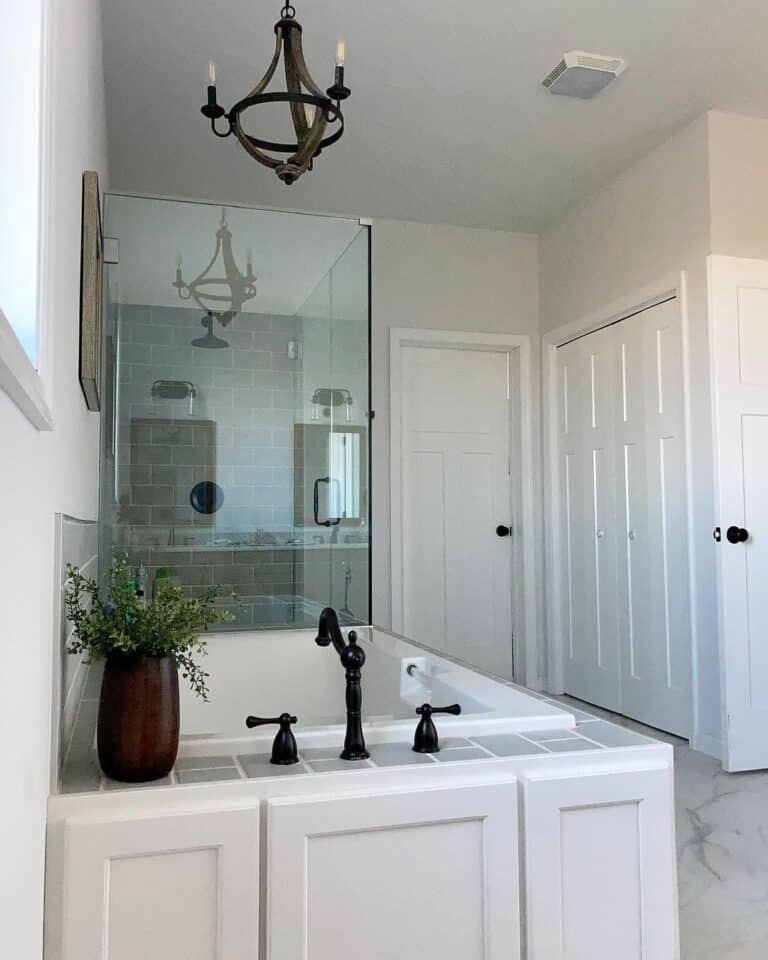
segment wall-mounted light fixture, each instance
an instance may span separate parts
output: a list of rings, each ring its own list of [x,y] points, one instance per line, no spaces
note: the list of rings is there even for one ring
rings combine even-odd
[[[322,387],[315,389],[312,398],[312,420],[319,420],[321,406],[323,410],[323,416],[330,417],[331,407],[345,406],[345,422],[351,422],[351,408],[353,401],[350,391],[343,388]]]

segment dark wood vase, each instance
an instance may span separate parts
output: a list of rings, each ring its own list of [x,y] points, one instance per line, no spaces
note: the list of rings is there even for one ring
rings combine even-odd
[[[166,776],[174,765],[178,750],[180,724],[178,670],[173,657],[130,656],[115,654],[106,659],[101,689],[97,733],[98,757],[104,773],[111,778],[126,782],[145,782]]]

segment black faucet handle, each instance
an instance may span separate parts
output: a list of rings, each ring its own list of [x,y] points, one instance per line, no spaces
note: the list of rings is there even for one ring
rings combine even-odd
[[[454,704],[443,707],[434,707],[428,703],[424,703],[415,710],[421,717],[415,732],[413,747],[413,752],[424,753],[436,753],[440,750],[437,730],[431,716],[438,713],[457,715],[461,714],[461,704]]]
[[[460,715],[462,711],[461,705],[457,703],[443,707],[433,707],[430,703],[426,703],[415,709],[416,713],[421,715],[442,714]]]
[[[299,762],[297,744],[290,725],[297,723],[297,717],[285,712],[277,717],[269,718],[263,718],[252,716],[247,717],[245,722],[248,729],[263,725],[279,724],[279,729],[274,740],[270,762],[277,765],[291,765]]]

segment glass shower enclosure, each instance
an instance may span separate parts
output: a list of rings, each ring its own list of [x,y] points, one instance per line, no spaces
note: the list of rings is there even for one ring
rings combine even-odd
[[[333,605],[345,624],[370,623],[370,397],[369,228],[354,220],[116,195],[105,196],[104,235],[117,240],[119,262],[108,267],[103,321],[104,375],[101,501],[103,567],[116,552],[127,553],[150,594],[161,578],[173,578],[190,597],[215,585],[236,620],[224,629],[311,627],[324,606]]]

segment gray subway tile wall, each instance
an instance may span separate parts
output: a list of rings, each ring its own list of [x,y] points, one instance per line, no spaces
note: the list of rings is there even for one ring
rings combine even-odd
[[[191,340],[200,335],[199,309],[126,305],[121,308],[119,391],[118,500],[114,513],[113,542],[145,566],[151,581],[161,568],[178,580],[189,596],[217,584],[224,595],[236,592],[239,600],[221,600],[235,613],[237,628],[273,619],[295,622],[295,605],[270,601],[275,596],[303,594],[302,552],[278,548],[277,539],[290,539],[293,532],[293,423],[303,404],[301,359],[289,358],[289,342],[296,338],[299,321],[293,317],[240,313],[226,329],[217,326],[217,334],[231,344],[228,349],[208,351],[191,347]],[[200,514],[192,509],[189,498],[193,484],[206,479],[217,483],[224,492],[224,503],[215,514]],[[152,383],[161,379],[191,382],[194,395],[178,401],[152,395]]]

